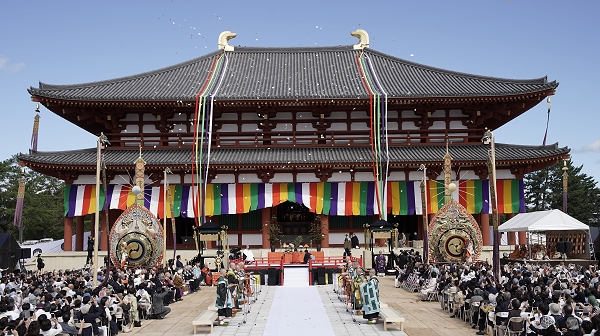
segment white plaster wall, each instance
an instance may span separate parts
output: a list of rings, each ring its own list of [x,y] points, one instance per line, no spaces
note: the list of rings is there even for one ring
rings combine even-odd
[[[95,175],[81,175],[72,183],[75,184],[79,185],[88,184],[95,184],[96,182],[96,180]]]
[[[500,170],[496,170],[496,179],[513,179],[516,177],[507,169],[498,169]]]
[[[235,175],[233,174],[219,174],[210,182],[213,183],[235,183]]]
[[[350,181],[351,177],[350,173],[348,172],[343,172],[341,173],[334,171],[331,178],[329,178],[328,182],[343,182]]]
[[[237,246],[238,244],[238,234],[228,234],[228,244],[231,246]]]
[[[401,117],[404,118],[417,118],[420,116],[417,116],[413,110],[403,110],[401,113]]]
[[[223,113],[221,117],[217,120],[238,120],[238,114],[236,113]]]
[[[355,175],[355,181],[358,182],[368,182],[373,181],[374,177],[373,178],[373,173],[369,172],[356,172]]]
[[[242,183],[262,183],[262,180],[258,178],[257,174],[255,173],[249,173],[247,174],[239,174],[239,182]]]
[[[406,176],[404,172],[398,171],[394,171],[389,174],[388,181],[404,181]]]
[[[296,176],[297,183],[298,182],[320,182],[320,179],[316,177],[317,176],[313,173],[298,173]]]
[[[293,182],[293,174],[291,173],[278,173],[274,175],[274,177],[269,181],[272,183],[289,183]]]
[[[242,244],[245,249],[245,245],[262,245],[262,234],[242,234]]]
[[[253,120],[264,120],[264,118],[260,117],[259,117],[257,113],[242,113],[242,120],[246,121]]]

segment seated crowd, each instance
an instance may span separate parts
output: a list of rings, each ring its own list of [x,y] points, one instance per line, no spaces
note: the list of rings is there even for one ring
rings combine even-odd
[[[600,335],[600,312],[599,308],[600,294],[600,271],[593,266],[586,268],[575,264],[566,265],[562,263],[556,266],[509,263],[500,268],[500,280],[495,282],[491,266],[484,263],[463,263],[431,265],[418,262],[408,262],[399,266],[399,273],[396,282],[396,286],[418,291],[424,301],[438,299],[444,308],[450,310],[450,318],[460,317],[469,322],[478,335],[499,333],[506,335],[508,330],[517,335]],[[405,286],[410,282],[413,286]]]
[[[185,294],[199,290],[201,285],[212,284],[212,275],[207,267],[201,268],[199,264],[193,265],[182,265],[179,256],[177,262],[168,267],[154,269],[126,267],[120,269],[112,268],[108,270],[103,267],[98,274],[98,285],[93,287],[93,272],[88,267],[78,270],[38,271],[8,272],[3,270],[0,280],[0,329],[7,335],[36,335],[52,336],[59,334],[78,335],[116,335],[119,331],[128,332],[133,327],[140,327],[143,318],[164,318],[170,311],[169,305],[182,299]]]

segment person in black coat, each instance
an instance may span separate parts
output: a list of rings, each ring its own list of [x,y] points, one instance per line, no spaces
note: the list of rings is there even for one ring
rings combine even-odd
[[[45,266],[44,261],[43,261],[41,253],[39,253],[37,259],[37,267],[39,272],[41,272]]]
[[[305,252],[304,256],[303,261],[304,264],[308,264],[311,257],[311,255],[308,251],[308,250],[303,251]]]
[[[176,258],[176,264],[175,262],[176,269],[182,269],[184,266],[181,260],[181,256],[179,255],[177,255]]]
[[[94,246],[94,237],[90,236],[88,236],[87,245],[87,252],[86,265],[89,265],[92,260],[93,256]]]
[[[351,239],[352,247],[356,249],[358,249],[360,246],[359,240],[357,236],[354,234],[352,234]]]

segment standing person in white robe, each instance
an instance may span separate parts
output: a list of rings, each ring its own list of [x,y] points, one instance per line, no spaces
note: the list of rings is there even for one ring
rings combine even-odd
[[[243,256],[245,264],[251,264],[254,262],[255,258],[252,251],[250,250],[249,245],[246,245],[246,247],[243,251]]]

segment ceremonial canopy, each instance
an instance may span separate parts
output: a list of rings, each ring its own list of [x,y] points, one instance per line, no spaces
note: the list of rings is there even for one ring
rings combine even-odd
[[[541,211],[527,213],[520,213],[497,228],[501,232],[522,232],[520,231],[533,232],[564,231],[584,230],[588,232],[589,226],[561,211],[557,209]]]

